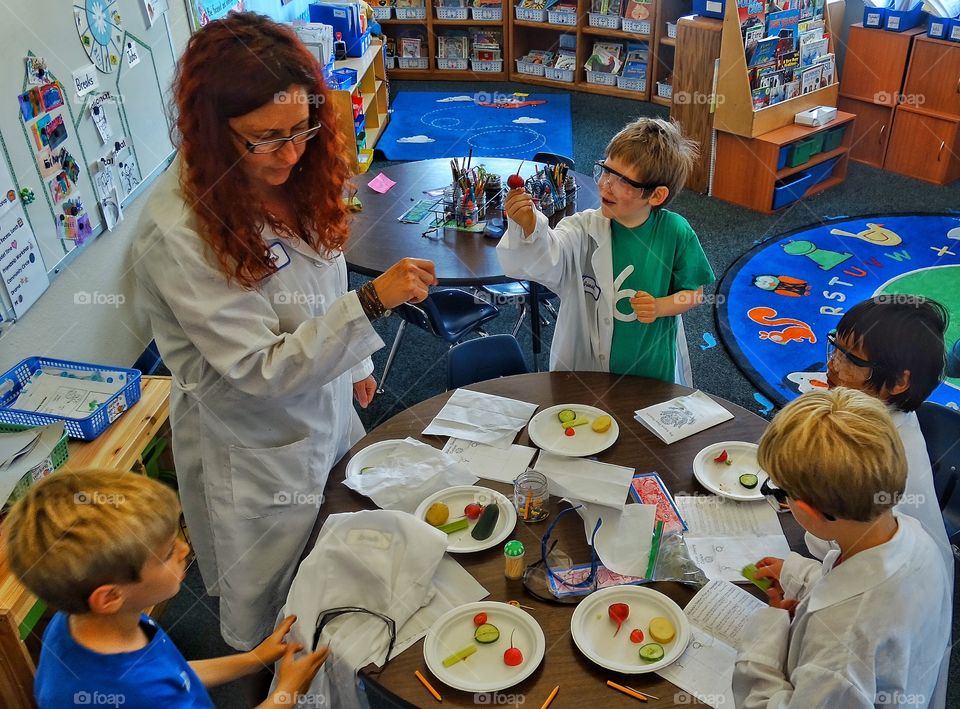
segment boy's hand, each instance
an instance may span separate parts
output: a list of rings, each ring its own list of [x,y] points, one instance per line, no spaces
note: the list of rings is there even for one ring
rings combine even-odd
[[[795,608],[799,602],[797,599],[784,599],[782,589],[779,584],[775,584],[766,591],[768,598],[769,605],[772,607],[787,610],[792,618],[793,617]]]
[[[294,652],[299,651],[303,647],[299,644],[287,644],[284,639],[296,620],[296,616],[290,615],[278,624],[274,632],[250,652],[263,666],[270,666],[282,657],[287,652],[288,648],[295,648]]]
[[[262,706],[295,706],[297,698],[308,689],[318,671],[329,655],[329,648],[325,646],[320,647],[315,651],[294,660],[295,646],[290,645],[285,652],[278,668],[276,686],[275,690]]]
[[[641,291],[637,291],[634,297],[629,300],[630,304],[639,322],[647,324],[655,321],[659,316],[656,299],[648,293]]]
[[[532,196],[522,188],[515,188],[509,192],[506,199],[504,208],[509,219],[517,223],[522,228],[525,238],[531,235],[536,227],[536,216],[534,212],[534,205]]]
[[[766,592],[770,606],[788,610],[792,618],[795,607],[800,602],[796,599],[784,599],[783,594],[783,589],[780,583],[780,577],[784,563],[783,559],[772,557],[765,557],[756,563],[757,570],[755,574],[756,578],[769,578],[773,583]]]

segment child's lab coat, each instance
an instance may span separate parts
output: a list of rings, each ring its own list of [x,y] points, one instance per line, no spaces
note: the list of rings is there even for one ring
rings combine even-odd
[[[186,522],[208,593],[220,596],[221,631],[226,642],[239,649],[251,649],[272,631],[307,538],[316,520],[329,469],[365,433],[352,404],[352,385],[372,373],[371,354],[384,345],[363,311],[355,293],[347,291],[347,272],[342,254],[326,260],[304,244],[264,236],[279,269],[251,291],[226,280],[196,231],[196,221],[179,190],[179,159],[157,182],[142,218],[139,238],[132,248],[135,268],[159,351],[173,375],[171,410],[175,463]]]

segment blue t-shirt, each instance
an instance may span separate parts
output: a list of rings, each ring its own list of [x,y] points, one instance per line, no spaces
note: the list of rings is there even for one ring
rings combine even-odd
[[[213,704],[204,686],[177,648],[162,629],[145,614],[141,619],[141,627],[149,639],[145,647],[137,651],[112,654],[103,654],[87,649],[76,642],[70,632],[67,613],[56,613],[45,631],[35,683],[36,699],[41,709],[58,709],[76,705],[120,707],[127,709],[170,707],[185,708],[214,708]]]

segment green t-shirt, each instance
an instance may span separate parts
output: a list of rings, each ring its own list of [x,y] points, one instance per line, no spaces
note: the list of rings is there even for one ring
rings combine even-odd
[[[648,324],[638,322],[628,300],[641,290],[657,298],[671,295],[682,290],[695,290],[714,281],[715,275],[690,224],[678,214],[661,208],[653,210],[645,223],[631,230],[612,220],[612,255],[615,293],[613,334],[611,343],[610,372],[648,377],[670,382],[675,380],[676,352],[676,317],[660,317]]]

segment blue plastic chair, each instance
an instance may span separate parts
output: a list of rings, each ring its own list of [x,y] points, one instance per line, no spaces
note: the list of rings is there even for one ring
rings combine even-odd
[[[960,377],[960,339],[953,346],[947,357],[946,368],[945,372],[946,376],[954,378]]]
[[[487,285],[480,287],[486,295],[495,305],[516,305],[519,309],[519,316],[512,330],[512,335],[516,338],[529,307],[530,286],[528,281],[513,281],[508,283]],[[538,287],[538,303],[543,305],[556,319],[558,312],[550,301],[559,298],[556,294],[543,286]],[[541,315],[540,320],[542,326],[549,326],[550,322]]]
[[[383,393],[386,381],[394,360],[407,324],[412,324],[447,342],[451,347],[471,332],[478,332],[482,337],[486,334],[481,330],[481,326],[499,314],[499,308],[471,293],[457,288],[445,288],[432,291],[427,299],[417,304],[402,304],[393,311],[402,318],[400,325],[391,347],[377,393]]]
[[[464,342],[453,347],[448,351],[447,372],[447,388],[450,390],[478,382],[505,376],[528,373],[528,369],[519,344],[514,336],[506,334],[498,334]]]
[[[948,536],[954,548],[955,556],[960,557],[958,546],[960,542],[960,412],[931,402],[924,402],[917,411],[919,423],[925,439],[928,453],[933,471],[935,490],[943,516]]]
[[[155,340],[151,340],[147,347],[132,366],[132,368],[140,370],[143,375],[170,375],[163,362],[157,346]]]

